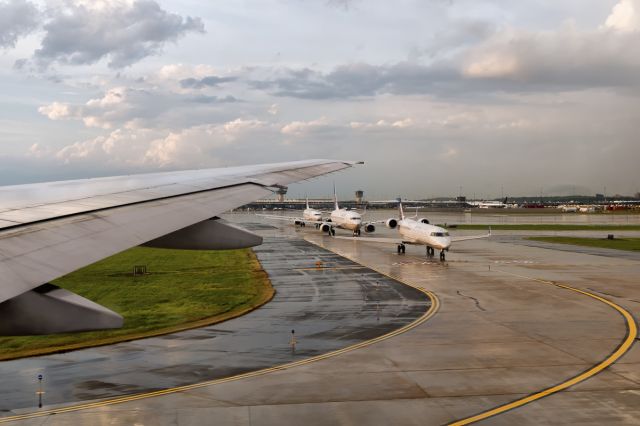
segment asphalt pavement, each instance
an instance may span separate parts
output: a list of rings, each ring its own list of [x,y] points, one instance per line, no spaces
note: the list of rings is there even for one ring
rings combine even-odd
[[[38,374],[44,375],[44,406],[100,399],[155,390],[221,378],[312,357],[382,335],[412,322],[427,310],[430,303],[423,293],[392,280],[378,273],[300,239],[284,237],[269,237],[255,251],[276,290],[275,299],[247,315],[212,326],[129,342],[59,354],[0,362],[0,412],[4,415],[36,409],[38,402],[36,395]],[[296,343],[294,352],[291,345],[294,334]]]

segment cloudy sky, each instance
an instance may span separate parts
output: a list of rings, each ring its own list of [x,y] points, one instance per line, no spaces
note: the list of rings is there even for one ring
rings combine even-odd
[[[360,188],[371,198],[436,196],[464,194],[490,198],[498,195],[592,193],[635,193],[640,187],[640,0],[487,1],[467,0],[248,0],[207,2],[192,0],[0,0],[0,184],[167,170],[225,166],[310,158],[363,159],[367,165],[334,177],[343,195]],[[325,195],[330,192],[332,177],[291,188],[291,194]]]

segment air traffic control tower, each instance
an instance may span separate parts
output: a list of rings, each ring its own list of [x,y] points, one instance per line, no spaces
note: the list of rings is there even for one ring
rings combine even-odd
[[[277,195],[277,201],[282,203],[283,202],[288,188],[286,187],[279,187],[276,193]]]

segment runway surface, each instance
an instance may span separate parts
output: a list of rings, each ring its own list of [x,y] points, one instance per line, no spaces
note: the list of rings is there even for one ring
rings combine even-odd
[[[0,409],[4,416],[36,407],[36,375],[43,374],[45,378],[44,405],[77,402],[143,392],[226,377],[311,357],[382,335],[412,322],[428,309],[429,303],[424,294],[300,239],[268,238],[255,252],[276,289],[276,297],[265,306],[249,314],[217,325],[136,341],[60,354],[4,362],[0,362]],[[295,353],[290,346],[293,329],[297,340]],[[317,261],[323,262],[319,269],[316,265]]]

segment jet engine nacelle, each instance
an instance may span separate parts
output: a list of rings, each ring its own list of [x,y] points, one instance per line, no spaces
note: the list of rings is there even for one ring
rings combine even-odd
[[[375,231],[375,226],[372,224],[366,224],[364,227],[365,232],[367,233],[371,233]]]
[[[324,232],[329,233],[331,229],[331,226],[325,223],[326,224],[322,224],[320,228],[322,232]]]
[[[147,242],[143,245],[148,247],[178,249],[197,250],[222,250],[246,248],[256,246],[262,244],[262,237],[224,220],[216,217],[214,217]]]
[[[424,224],[428,224],[430,223],[428,219],[424,218],[420,218],[419,220],[418,218],[418,222]]]
[[[0,336],[31,335],[39,335],[120,328],[123,324],[123,317],[107,308],[69,291],[47,283],[0,303]]]
[[[393,229],[398,225],[398,223],[397,219],[391,218],[387,220],[386,220],[385,224],[388,228]]]

